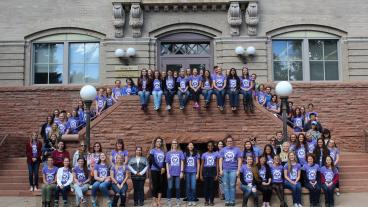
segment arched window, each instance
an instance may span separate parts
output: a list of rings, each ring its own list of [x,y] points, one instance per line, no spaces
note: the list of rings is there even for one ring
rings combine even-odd
[[[36,39],[32,41],[32,74],[34,84],[72,84],[95,83],[99,82],[100,70],[100,39],[88,35],[80,34],[56,34]]]
[[[296,31],[281,34],[272,37],[272,52],[273,74],[273,79],[276,81],[286,80],[293,81],[331,81],[340,79],[340,63],[339,45],[340,37],[333,34],[315,31]]]

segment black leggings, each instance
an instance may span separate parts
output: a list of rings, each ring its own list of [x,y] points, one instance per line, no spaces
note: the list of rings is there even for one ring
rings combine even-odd
[[[280,201],[280,206],[285,207],[283,206],[287,206],[285,201],[284,198],[284,187],[283,183],[274,183],[273,182],[272,187]]]
[[[192,98],[194,102],[199,102],[200,98],[201,91],[199,89],[195,92],[194,90],[190,88],[190,91],[189,89]]]
[[[263,198],[263,202],[270,202],[272,194],[272,186],[270,185],[266,186],[268,185],[262,185],[258,186],[258,189],[262,192]]]
[[[163,193],[163,189],[164,175],[162,175],[160,171],[151,171],[152,187],[152,196],[156,198],[158,197],[158,194],[162,194]]]

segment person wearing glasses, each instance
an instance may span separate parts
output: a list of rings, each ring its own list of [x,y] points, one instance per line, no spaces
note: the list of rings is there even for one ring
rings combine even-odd
[[[73,165],[71,166],[75,167],[78,166],[78,160],[81,156],[84,160],[87,160],[89,152],[88,154],[88,152],[86,146],[86,145],[83,141],[79,143],[81,144],[80,145],[78,150],[74,153],[72,163]]]

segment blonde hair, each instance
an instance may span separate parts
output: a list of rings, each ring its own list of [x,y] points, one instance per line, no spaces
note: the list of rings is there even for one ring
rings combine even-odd
[[[290,158],[289,158],[292,153],[294,156],[294,161],[297,162],[298,162],[298,159],[295,152],[292,151],[288,153],[288,162],[287,160],[288,168],[288,172],[291,172],[291,162]]]

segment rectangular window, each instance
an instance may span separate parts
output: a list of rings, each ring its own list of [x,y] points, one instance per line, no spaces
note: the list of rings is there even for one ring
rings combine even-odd
[[[99,43],[69,43],[69,83],[95,83],[99,81]]]
[[[63,53],[64,48],[62,43],[38,43],[34,44],[33,53],[34,51],[33,57],[34,83],[37,84],[59,84],[63,83],[63,67],[64,67],[63,63],[64,51]]]
[[[310,75],[310,80],[339,80],[338,63],[337,40],[309,40],[309,53]]]
[[[272,44],[273,56],[273,62],[274,80],[279,81],[283,80],[296,81],[303,80],[302,56],[302,40],[274,40]]]

